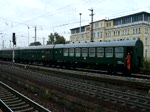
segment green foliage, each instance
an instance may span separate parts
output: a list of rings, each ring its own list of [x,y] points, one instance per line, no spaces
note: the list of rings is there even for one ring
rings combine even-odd
[[[37,42],[30,43],[29,47],[30,46],[36,46],[41,45],[41,43],[37,41]]]
[[[59,35],[56,31],[54,34],[52,32],[49,36],[48,34],[49,40],[48,38],[47,44],[65,44],[65,40],[66,41],[64,37]]]
[[[56,44],[65,44],[65,39],[63,37],[59,37],[55,43]]]
[[[143,69],[146,70],[150,70],[150,61],[144,60],[143,65]]]
[[[54,35],[51,33],[52,34],[48,35],[49,39],[48,38],[47,44],[53,44],[54,42]]]

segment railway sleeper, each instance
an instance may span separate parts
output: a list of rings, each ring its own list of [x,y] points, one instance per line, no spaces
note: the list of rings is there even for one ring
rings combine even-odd
[[[9,104],[7,105],[10,107],[19,106],[20,105],[24,105],[26,103],[24,102],[19,102],[21,103]]]
[[[33,112],[31,111],[36,112],[36,111],[33,107],[29,107],[31,108],[28,108],[20,110],[17,111],[17,110],[13,112]],[[37,110],[37,112],[38,112],[38,111]]]
[[[7,105],[10,104],[19,103],[23,101],[20,99],[18,100],[13,101],[5,102]]]
[[[115,100],[110,101],[114,104],[119,103],[117,102],[119,101]]]
[[[13,107],[10,107],[11,109],[15,111],[16,110],[21,109],[30,108],[30,105],[29,104],[25,104],[25,105]]]
[[[1,95],[0,93],[0,98],[8,98],[17,97],[12,94],[8,94],[2,93]]]
[[[9,102],[19,100],[19,98],[17,97],[13,98],[7,99],[1,99],[5,102]]]

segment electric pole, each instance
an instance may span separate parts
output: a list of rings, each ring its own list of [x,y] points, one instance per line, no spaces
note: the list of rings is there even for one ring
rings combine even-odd
[[[45,38],[43,36],[43,45],[45,45]]]
[[[29,45],[29,31],[30,27],[28,25],[28,47]]]
[[[36,26],[35,28],[35,43],[36,41]]]
[[[80,17],[80,24],[79,31],[79,35],[78,42],[81,38],[81,17],[82,13],[79,13]]]
[[[90,17],[91,15],[91,42],[93,42],[94,41],[93,36],[93,17],[94,13],[93,15],[93,9],[92,8],[88,10],[92,11],[91,12]]]
[[[12,35],[13,48],[13,52],[12,61],[13,65],[15,61],[15,54],[14,47],[16,44],[16,37],[14,32]]]
[[[10,41],[10,49],[11,47],[11,39]]]

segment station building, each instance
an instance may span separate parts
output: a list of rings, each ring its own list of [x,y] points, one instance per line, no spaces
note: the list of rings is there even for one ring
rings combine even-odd
[[[106,20],[108,19],[103,19],[98,21],[94,21],[93,24],[93,40],[95,41],[104,42],[117,41],[132,40],[138,39],[142,40],[144,45],[144,57],[146,60],[150,60],[150,13],[146,12],[138,12],[140,13],[135,13],[133,14],[120,17],[112,19]],[[75,43],[90,42],[91,40],[91,27],[90,25],[86,25],[84,26],[78,27],[70,29],[71,31],[70,41],[71,43]],[[80,29],[81,27],[81,31]]]

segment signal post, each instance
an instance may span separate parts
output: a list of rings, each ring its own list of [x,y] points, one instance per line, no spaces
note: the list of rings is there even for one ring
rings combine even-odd
[[[15,56],[14,47],[16,44],[16,37],[14,32],[12,36],[13,48],[13,53],[12,60],[13,66],[15,61],[14,58]]]

